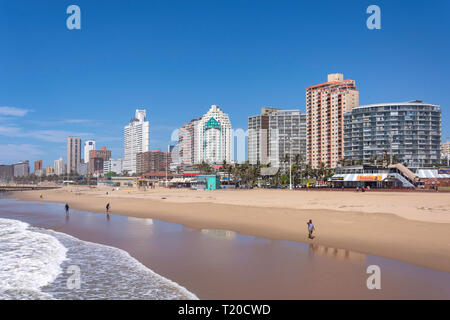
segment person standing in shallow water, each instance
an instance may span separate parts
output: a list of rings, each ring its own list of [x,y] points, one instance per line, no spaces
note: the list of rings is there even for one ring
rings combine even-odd
[[[111,204],[107,203],[106,208],[106,213],[108,214],[109,213],[110,205]]]
[[[69,213],[69,206],[67,202],[65,205],[65,210],[67,216]]]
[[[313,235],[312,235],[315,229],[314,224],[313,225],[312,220],[309,220],[309,222],[307,222],[308,230],[308,235],[309,239],[313,239],[314,238]]]

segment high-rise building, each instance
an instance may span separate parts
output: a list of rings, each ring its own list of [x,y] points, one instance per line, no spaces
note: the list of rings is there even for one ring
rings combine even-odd
[[[188,123],[184,124],[182,128],[180,128],[178,133],[179,139],[178,147],[179,159],[179,165],[193,165],[195,162],[195,155],[196,141],[195,137],[196,127],[198,123],[198,120],[194,119]]]
[[[21,177],[28,176],[30,173],[29,161],[27,160],[25,161],[21,161],[13,165],[14,169],[14,177]]]
[[[307,161],[313,168],[318,168],[322,163],[331,168],[335,168],[344,155],[343,146],[344,135],[343,128],[343,114],[351,110],[359,104],[359,93],[354,80],[344,80],[343,74],[329,74],[327,82],[311,86],[306,89],[306,103],[307,155],[306,153]]]
[[[158,149],[156,150],[139,153],[137,155],[137,163],[136,165],[137,169],[137,173],[141,174],[151,172],[157,172],[169,170],[171,159],[171,152],[163,152]]]
[[[224,159],[227,163],[231,163],[232,141],[232,129],[228,114],[224,113],[218,106],[212,105],[210,109],[198,122],[195,129],[195,143],[198,147],[194,149],[194,162],[197,163],[204,161],[211,164],[218,164],[223,163]]]
[[[127,171],[129,173],[136,173],[136,155],[141,152],[145,152],[149,150],[149,123],[146,119],[146,110],[141,110],[137,109],[135,114],[135,118],[132,118],[127,126],[124,127],[124,148],[123,171]]]
[[[345,160],[362,161],[367,164],[376,160],[389,162],[392,149],[392,155],[399,163],[405,163],[410,167],[422,167],[426,165],[440,163],[441,121],[441,111],[439,106],[425,103],[416,99],[415,101],[396,103],[375,104],[356,107],[344,114],[344,140]]]
[[[35,172],[39,170],[42,170],[42,166],[43,162],[42,160],[38,160],[34,162],[34,170]]]
[[[83,159],[84,163],[89,163],[89,153],[91,150],[95,150],[95,146],[96,146],[95,140],[88,140],[84,142],[84,157]]]
[[[105,161],[104,160],[103,170],[103,174],[108,174],[106,173],[112,172],[117,174],[121,174],[122,170],[122,158],[121,160],[120,158],[116,160],[112,159]]]
[[[56,175],[62,175],[67,173],[66,166],[65,162],[63,158],[61,158],[59,159],[54,161],[54,171]]]
[[[34,174],[37,176],[42,176],[44,172],[43,169],[43,162],[42,160],[38,160],[34,162]]]
[[[450,141],[448,141],[446,142],[441,144],[441,159],[447,159],[447,161],[450,157]]]
[[[79,137],[68,137],[67,140],[67,173],[70,174],[71,172],[78,173],[79,171],[79,167],[81,160],[81,138]]]
[[[50,166],[47,166],[45,170],[45,172],[46,176],[53,175],[54,173],[54,168]]]
[[[94,161],[89,161],[89,171],[87,171],[91,174],[98,173],[103,173],[103,169],[104,161],[106,161],[110,160],[111,156],[111,150],[109,150],[105,147],[103,147],[99,150],[90,150],[89,155],[89,159],[98,159]],[[100,164],[99,158],[103,159]]]
[[[260,115],[252,116],[248,117],[248,159],[250,164],[267,164],[269,161],[269,115],[274,112],[281,109],[266,107],[262,107]]]
[[[10,179],[14,177],[14,165],[0,165],[0,179]]]
[[[295,155],[300,155],[302,161],[306,162],[305,156],[306,152],[306,114],[301,114],[300,110],[279,110],[269,115],[269,161],[273,167],[279,167],[286,171],[289,167],[289,160],[294,161]]]
[[[262,107],[260,115],[252,116],[248,118],[248,158],[250,164],[264,164],[271,163],[272,167],[287,169],[289,164],[285,161],[288,157],[294,160],[295,155],[300,155],[302,160],[306,161],[305,157],[306,153],[306,115],[301,113],[299,109],[287,110],[282,110],[278,108]]]

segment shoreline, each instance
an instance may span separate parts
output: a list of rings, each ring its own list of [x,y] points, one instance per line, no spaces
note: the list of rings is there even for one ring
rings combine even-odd
[[[450,295],[450,274],[380,257],[319,245],[255,237],[224,230],[193,229],[174,223],[169,223],[154,219],[144,219],[114,214],[108,218],[103,214],[72,209],[69,219],[62,214],[63,204],[48,202],[27,202],[9,198],[0,201],[0,217],[26,222],[34,227],[57,231],[55,235],[69,249],[74,260],[62,266],[63,270],[74,263],[80,266],[83,280],[82,291],[74,292],[64,289],[67,277],[64,273],[43,292],[55,292],[59,298],[99,297],[94,292],[100,290],[106,296],[124,297],[115,289],[116,285],[127,282],[135,289],[122,293],[131,298],[143,298],[142,294],[146,295],[148,286],[154,286],[154,281],[146,282],[132,274],[124,278],[107,276],[116,272],[117,263],[107,264],[115,259],[107,259],[96,267],[98,253],[95,245],[104,245],[111,248],[110,254],[122,250],[155,273],[183,287],[201,299],[234,299],[238,300],[295,299],[344,299],[448,299]],[[368,290],[366,286],[367,275],[366,268],[374,264],[382,269],[382,290]],[[72,240],[66,243],[66,234],[74,237],[75,242],[81,241],[82,246],[73,246]],[[105,269],[109,272],[95,272],[98,267]]]
[[[407,203],[415,202],[436,212],[430,216],[420,217],[417,212],[421,207],[396,214],[390,212],[380,213],[372,212],[382,200],[378,198],[393,198],[377,192],[376,197],[363,197],[368,206],[363,207],[365,212],[358,211],[361,199],[342,199],[341,194],[334,192],[338,199],[331,200],[341,202],[341,210],[321,209],[308,203],[309,199],[298,199],[304,202],[300,209],[291,208],[295,204],[288,201],[294,194],[288,191],[227,191],[216,193],[186,190],[153,190],[141,192],[127,190],[111,192],[110,188],[97,188],[93,190],[86,188],[65,188],[45,192],[43,200],[38,197],[41,192],[28,191],[9,194],[23,201],[68,202],[71,208],[93,212],[104,213],[104,207],[107,202],[111,203],[111,213],[140,218],[149,218],[181,224],[195,229],[220,229],[234,231],[241,234],[281,240],[295,241],[351,250],[357,252],[383,257],[441,271],[450,272],[450,214],[440,209],[450,208],[450,197],[446,194],[427,201],[417,195],[404,194]],[[281,203],[273,202],[273,207],[265,207],[266,203],[262,201],[256,205],[247,197],[249,193],[270,202],[270,197],[287,198]],[[316,226],[316,238],[312,240],[307,239],[306,222],[311,218]],[[334,196],[327,193],[328,200]],[[317,194],[308,192],[314,198]],[[321,196],[325,191],[319,191]],[[356,193],[352,196],[362,196]],[[409,213],[410,219],[405,218]]]

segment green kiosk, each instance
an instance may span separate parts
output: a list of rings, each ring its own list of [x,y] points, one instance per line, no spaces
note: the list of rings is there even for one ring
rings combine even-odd
[[[220,189],[220,180],[219,176],[215,175],[197,175],[197,184],[200,185],[205,185],[205,190],[213,190]]]

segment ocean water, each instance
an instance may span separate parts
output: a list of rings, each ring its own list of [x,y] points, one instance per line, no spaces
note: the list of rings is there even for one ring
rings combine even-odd
[[[0,218],[0,299],[154,299],[198,299],[195,295],[179,285],[157,274],[143,265],[123,250],[99,244],[83,241],[63,233],[31,226],[27,223],[16,220]]]

